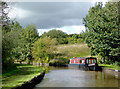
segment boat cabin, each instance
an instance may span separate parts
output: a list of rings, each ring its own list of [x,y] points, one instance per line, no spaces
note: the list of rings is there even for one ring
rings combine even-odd
[[[70,60],[69,64],[89,64],[87,65],[92,64],[97,64],[97,59],[94,57],[88,57],[84,58],[80,57],[75,57],[71,59]]]

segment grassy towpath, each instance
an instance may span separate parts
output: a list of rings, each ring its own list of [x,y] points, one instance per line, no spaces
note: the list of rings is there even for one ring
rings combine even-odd
[[[15,87],[24,83],[30,80],[41,73],[45,70],[43,67],[30,65],[26,64],[16,64],[17,67],[16,68],[3,73],[2,76],[2,87],[4,88],[8,88]]]
[[[110,69],[115,70],[119,70],[120,72],[120,66],[111,64],[112,65],[108,64],[99,64],[100,67],[101,65],[101,67]]]

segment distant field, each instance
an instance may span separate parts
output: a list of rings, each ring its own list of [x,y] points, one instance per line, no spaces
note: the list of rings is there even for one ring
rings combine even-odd
[[[83,57],[90,56],[90,50],[87,45],[87,44],[82,43],[80,44],[70,44],[58,45],[57,48],[57,53],[63,54],[63,56],[67,58],[76,57]]]

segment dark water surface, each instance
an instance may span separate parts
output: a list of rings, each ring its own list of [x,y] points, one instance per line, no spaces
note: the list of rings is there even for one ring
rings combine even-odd
[[[48,70],[49,72],[45,74],[44,78],[41,83],[37,84],[34,89],[36,88],[43,87],[118,87],[118,81],[117,77],[118,77],[117,73],[115,74],[103,71],[87,71],[76,68],[62,67],[51,67],[47,68],[47,72]]]

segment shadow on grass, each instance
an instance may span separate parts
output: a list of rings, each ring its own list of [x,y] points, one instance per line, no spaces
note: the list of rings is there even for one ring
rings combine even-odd
[[[19,66],[32,66],[32,64],[17,64],[17,63],[14,65]]]
[[[24,75],[28,75],[41,72],[41,69],[39,70],[40,67],[29,65],[31,64],[16,64],[16,68],[12,69],[11,70],[4,73],[3,72],[3,76],[1,77],[6,78],[12,76]]]
[[[16,76],[19,75],[29,75],[35,73],[37,73],[39,71],[34,68],[30,66],[31,67],[22,67],[20,71],[13,74],[13,76],[16,75]]]

